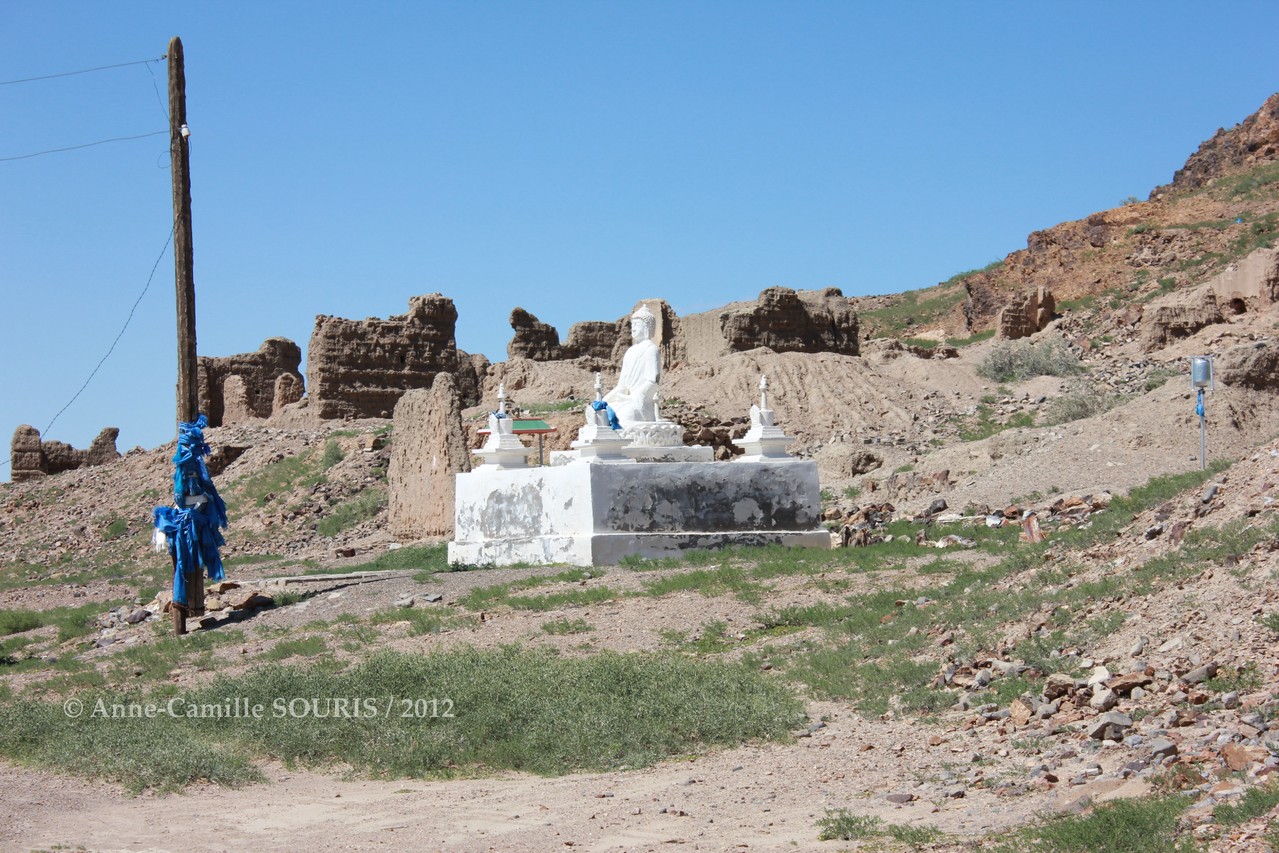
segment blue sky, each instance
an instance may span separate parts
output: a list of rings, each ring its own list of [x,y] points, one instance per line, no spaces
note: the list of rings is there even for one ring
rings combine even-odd
[[[207,356],[253,351],[265,337],[284,335],[306,346],[317,313],[357,318],[403,313],[410,295],[441,291],[458,304],[458,346],[503,360],[517,304],[566,332],[573,321],[618,318],[642,297],[664,297],[683,315],[754,297],[765,286],[838,287],[851,296],[924,287],[1022,248],[1028,232],[1111,207],[1167,181],[1202,140],[1248,116],[1279,86],[1273,48],[1279,2],[1124,2],[287,2],[155,3],[0,0],[0,81],[159,57],[174,34],[184,39],[188,84],[199,351]],[[0,163],[0,436],[24,422],[42,429],[78,389],[118,333],[166,240],[172,217],[166,136]],[[175,352],[172,257],[166,252],[129,328],[94,380],[46,435],[84,447],[103,425],[121,426],[120,449],[161,444],[173,434]],[[165,129],[163,62],[0,88],[0,158]]]

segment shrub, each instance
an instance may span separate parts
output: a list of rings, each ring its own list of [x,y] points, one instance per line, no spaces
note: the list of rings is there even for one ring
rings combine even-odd
[[[984,377],[998,382],[1019,381],[1043,375],[1056,376],[1066,376],[1076,374],[1084,370],[1078,358],[1059,342],[1051,341],[1035,344],[1024,341],[999,343],[978,365],[977,372]]]
[[[1066,394],[1049,402],[1044,411],[1042,424],[1046,426],[1058,425],[1102,414],[1112,408],[1120,402],[1120,398],[1115,394],[1100,393],[1097,389],[1081,384],[1075,384]]]
[[[339,442],[335,438],[330,438],[326,443],[321,460],[321,466],[323,470],[327,470],[343,460],[345,458],[345,454]]]

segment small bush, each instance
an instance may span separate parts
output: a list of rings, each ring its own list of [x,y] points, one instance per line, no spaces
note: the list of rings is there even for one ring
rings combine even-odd
[[[1052,341],[1035,344],[1024,341],[1013,341],[996,345],[977,367],[977,372],[984,377],[999,382],[1020,381],[1042,375],[1057,376],[1075,375],[1083,370],[1078,358],[1059,342]]]
[[[828,810],[824,817],[818,820],[819,840],[838,840],[849,841],[873,838],[883,834],[882,822],[878,817],[853,814],[846,809]]]
[[[1101,393],[1097,390],[1083,385],[1075,385],[1066,394],[1050,401],[1044,410],[1042,425],[1052,426],[1071,422],[1101,414],[1116,406],[1122,399],[1115,394]]]
[[[340,462],[345,458],[345,454],[339,442],[335,438],[330,438],[326,443],[321,460],[321,466],[322,470],[327,470]]]

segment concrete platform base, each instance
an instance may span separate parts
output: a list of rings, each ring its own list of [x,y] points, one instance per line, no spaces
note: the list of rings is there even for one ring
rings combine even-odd
[[[816,463],[798,460],[789,462],[654,462],[623,464],[577,464],[521,469],[484,466],[456,477],[455,540],[449,544],[449,562],[478,565],[560,563],[583,566],[616,564],[623,556],[662,557],[688,550],[767,544],[830,548],[830,535],[821,524],[820,491]]]

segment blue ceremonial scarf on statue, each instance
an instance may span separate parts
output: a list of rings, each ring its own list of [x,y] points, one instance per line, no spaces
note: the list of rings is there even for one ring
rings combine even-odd
[[[224,542],[220,529],[227,527],[226,507],[211,479],[203,458],[211,450],[204,440],[202,429],[207,425],[207,418],[200,414],[194,423],[179,423],[178,445],[174,457],[174,507],[157,507],[154,511],[154,527],[165,535],[170,553],[174,560],[174,602],[187,603],[186,578],[202,569],[206,570],[210,580],[217,581],[225,578],[219,551]]]
[[[591,403],[593,411],[605,411],[610,428],[614,430],[621,430],[621,425],[612,407],[603,401],[597,401]]]

